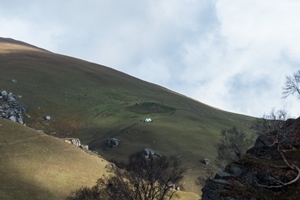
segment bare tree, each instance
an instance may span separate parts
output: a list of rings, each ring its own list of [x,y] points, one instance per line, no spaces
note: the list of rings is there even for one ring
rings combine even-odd
[[[159,200],[172,199],[175,193],[175,190],[170,190],[170,186],[176,184],[180,181],[185,170],[182,166],[178,157],[172,156],[168,158],[163,156],[154,158],[146,158],[137,153],[129,157],[128,163],[120,162],[116,162],[112,170],[113,174],[110,176],[100,178],[95,186],[91,188],[82,188],[78,190],[71,196],[67,199],[72,200],[82,199],[87,200],[93,199],[98,200],[104,199],[107,200],[117,200],[121,199],[132,200]]]
[[[287,117],[287,112],[284,110],[279,110],[275,112],[274,108],[268,115],[266,114],[261,118],[256,120],[253,124],[252,128],[256,131],[258,135],[263,135],[273,140],[273,142],[270,146],[276,145],[277,146],[283,142],[289,140],[288,134],[292,130],[289,130],[286,123]]]
[[[286,80],[285,85],[283,88],[283,98],[285,98],[296,93],[298,95],[298,99],[300,99],[300,71],[297,72],[292,75],[294,76],[286,76]]]
[[[293,131],[293,126],[291,126],[286,123],[287,117],[287,113],[282,110],[275,112],[274,110],[268,115],[264,115],[263,119],[259,119],[254,123],[253,127],[257,132],[258,134],[263,135],[268,138],[272,140],[272,143],[268,146],[270,147],[274,146],[277,151],[280,155],[286,165],[284,168],[295,171],[297,175],[294,179],[288,182],[284,182],[277,177],[270,175],[268,175],[267,179],[276,183],[273,185],[269,185],[261,184],[256,181],[257,186],[261,187],[270,188],[280,188],[284,186],[290,185],[294,183],[299,180],[300,176],[300,170],[295,164],[290,164],[284,155],[285,150],[281,150],[283,142],[292,142],[290,138]]]
[[[246,134],[243,130],[236,128],[238,127],[233,127],[230,129],[221,131],[222,137],[219,144],[218,145],[218,154],[216,159],[216,163],[218,167],[224,168],[228,163],[236,159],[240,159],[252,145],[253,145],[254,141],[253,137]]]

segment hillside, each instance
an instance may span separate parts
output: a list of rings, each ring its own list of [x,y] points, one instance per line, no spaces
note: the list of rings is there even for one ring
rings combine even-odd
[[[181,156],[185,164],[189,169],[182,187],[190,191],[200,193],[201,188],[195,184],[198,176],[207,176],[206,170],[201,162],[203,158],[208,158],[213,161],[216,155],[216,145],[219,140],[221,129],[237,126],[250,133],[249,126],[253,119],[247,116],[226,112],[209,106],[154,84],[149,83],[104,66],[57,54],[14,40],[1,38],[0,43],[0,89],[22,96],[18,101],[28,107],[27,115],[31,117],[24,117],[24,121],[28,127],[38,130],[42,130],[46,133],[58,137],[78,137],[83,142],[106,159],[127,159],[127,156],[146,147],[151,148],[163,155],[177,154]],[[120,146],[110,149],[105,146],[105,140],[114,136],[121,141]],[[151,123],[144,123],[139,120],[149,118],[155,120]],[[44,118],[45,114],[51,116],[51,120],[47,121]],[[12,82],[13,78],[18,82]]]
[[[91,153],[86,152],[73,145],[65,143],[62,139],[59,139],[7,120],[0,119],[0,158],[1,162],[0,169],[1,178],[0,185],[0,199],[4,200],[9,199],[61,199],[66,197],[73,190],[85,185],[93,186],[98,178],[94,174],[100,174],[106,173],[105,167],[108,162]]]

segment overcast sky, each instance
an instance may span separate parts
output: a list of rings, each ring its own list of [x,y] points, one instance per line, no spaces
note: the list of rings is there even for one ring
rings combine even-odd
[[[110,67],[147,81],[163,86],[212,106],[228,111],[260,117],[273,109],[286,109],[292,117],[300,116],[300,102],[294,95],[286,99],[281,98],[286,75],[291,75],[300,69],[300,1],[296,0],[168,0],[35,0],[0,0],[0,37],[7,37],[23,41],[54,52],[83,59]]]

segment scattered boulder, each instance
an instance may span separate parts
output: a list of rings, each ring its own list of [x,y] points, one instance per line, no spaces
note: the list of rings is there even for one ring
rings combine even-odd
[[[145,122],[152,122],[154,121],[150,118],[146,118],[146,119],[140,121]]]
[[[71,140],[71,143],[76,146],[79,147],[81,146],[81,143],[79,139],[77,138],[75,138]]]
[[[45,121],[46,120],[50,120],[52,118],[48,115],[46,116],[44,116]]]
[[[80,147],[85,150],[89,150],[89,149],[88,145],[81,145]]]
[[[89,150],[89,149],[88,145],[85,145],[81,144],[81,142],[79,138],[67,138],[69,139],[65,139],[64,141],[69,144],[72,144],[83,149],[88,150]]]
[[[10,116],[8,119],[14,122],[18,121],[17,120],[15,116]]]
[[[13,82],[11,83],[15,83],[19,82],[15,79],[10,80]]]
[[[142,150],[141,154],[144,158],[148,159],[153,158],[161,157],[161,155],[153,150],[149,148],[146,148]]]
[[[22,117],[17,117],[17,120],[16,121],[21,124],[24,124],[23,121]]]
[[[73,143],[69,140],[63,140],[67,143],[71,144]]]
[[[210,160],[206,158],[204,158],[203,163],[207,165],[211,164],[210,163]]]
[[[1,92],[1,96],[5,99],[8,93],[4,90]]]
[[[118,146],[120,142],[121,141],[115,138],[111,138],[106,140],[106,145],[111,148],[115,147],[113,146]]]

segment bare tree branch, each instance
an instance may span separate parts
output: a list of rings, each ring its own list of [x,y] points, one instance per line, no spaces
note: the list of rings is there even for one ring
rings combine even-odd
[[[283,142],[291,142],[290,137],[292,130],[293,132],[293,127],[290,126],[286,123],[287,117],[286,111],[280,110],[276,112],[275,113],[273,109],[272,111],[269,115],[265,115],[262,119],[257,120],[254,124],[253,128],[257,131],[257,133],[265,136],[273,140],[273,143],[269,145],[269,147],[276,146],[276,150],[278,151],[287,167],[289,169],[297,172],[297,176],[292,181],[285,183],[282,181],[272,176],[267,177],[267,180],[275,181],[275,182],[279,184],[280,185],[268,185],[260,184],[255,180],[257,186],[267,188],[279,188],[295,183],[300,177],[300,171],[298,167],[290,164],[284,155],[280,147]],[[299,76],[294,75],[295,80],[300,81],[300,70],[299,72]],[[291,81],[290,77],[286,79]],[[290,87],[290,85],[287,86]]]
[[[257,185],[257,186],[267,188],[279,188],[290,185],[294,183],[299,180],[300,176],[300,169],[296,166],[295,165],[295,170],[296,170],[298,174],[297,174],[296,178],[289,182],[285,183],[284,183],[280,181],[280,184],[282,185],[276,185],[272,186],[259,184],[255,179],[255,181]]]
[[[300,86],[299,88],[300,80],[300,71],[297,72],[292,75],[294,76],[286,76],[286,80],[285,85],[283,88],[283,98],[287,98],[290,95],[292,95],[296,93],[298,94],[298,99],[300,99]]]

